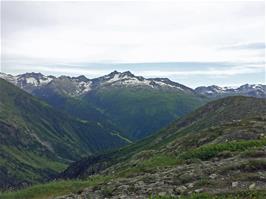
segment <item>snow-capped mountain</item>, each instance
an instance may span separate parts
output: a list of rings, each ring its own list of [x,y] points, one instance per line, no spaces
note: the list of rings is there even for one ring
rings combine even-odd
[[[27,73],[15,76],[13,76],[9,74],[0,73],[0,78],[2,78],[30,93],[34,92],[36,90],[47,87],[57,87],[57,89],[62,90],[65,94],[74,95],[79,95],[86,92],[90,90],[91,81],[84,76],[73,77],[65,76],[56,77],[54,76],[46,76],[40,73],[36,73],[32,72],[33,73]]]
[[[145,78],[141,76],[136,76],[129,71],[123,72],[114,71],[109,74],[96,78],[92,79],[88,79],[83,75],[76,77],[62,76],[58,77],[52,76],[46,76],[40,73],[27,73],[15,76],[10,75],[8,74],[0,73],[0,77],[12,83],[26,91],[32,93],[38,92],[43,90],[45,95],[46,90],[53,90],[62,94],[72,96],[78,96],[83,95],[91,91],[96,90],[101,88],[116,87],[131,87],[142,88],[157,89],[175,91],[193,94],[205,95],[206,97],[216,98],[233,95],[239,95],[259,97],[266,98],[266,85],[258,84],[246,84],[236,88],[224,87],[220,87],[215,85],[209,86],[204,86],[198,87],[194,90],[181,84],[172,81],[167,78]]]
[[[119,86],[123,85],[128,86],[133,85],[137,86],[138,85],[143,85],[149,86],[149,83],[151,82],[145,81],[146,80],[142,77],[135,76],[130,72],[128,71],[120,73],[122,72],[120,72],[114,71],[110,73],[110,74],[102,76],[103,77],[96,78],[92,80],[93,82],[94,87],[109,86]]]
[[[167,78],[145,78],[141,76],[136,76],[129,71],[124,72],[120,72],[114,71],[113,72],[107,75],[98,78],[92,79],[93,83],[93,86],[98,87],[105,86],[103,87],[112,86],[120,87],[118,86],[127,87],[144,87],[156,89],[172,89],[187,92],[193,92],[193,90],[192,89],[180,84],[173,82]]]
[[[265,98],[266,96],[266,85],[258,84],[246,84],[237,88],[225,87],[220,87],[215,85],[204,87],[206,86],[198,87],[194,90],[199,94],[204,95],[215,98],[220,97],[234,95],[240,95],[258,97]]]
[[[27,73],[15,76],[9,75],[11,74],[0,73],[0,78],[2,78],[14,84],[19,87],[28,92],[30,92],[37,88],[45,85],[49,83],[57,77],[51,76],[46,76],[40,73]]]
[[[82,75],[77,77],[62,76],[58,77],[50,76],[46,76],[40,73],[26,73],[21,75],[13,76],[8,74],[0,73],[0,77],[12,83],[30,93],[33,93],[37,90],[51,88],[62,94],[73,96],[78,96],[86,93],[96,89],[110,87],[144,87],[154,89],[166,89],[177,90],[183,92],[194,93],[193,89],[190,88],[172,81],[166,78],[151,78],[147,79],[140,76],[136,76],[129,71],[121,72],[114,71],[109,74],[104,76],[92,79],[89,79]]]

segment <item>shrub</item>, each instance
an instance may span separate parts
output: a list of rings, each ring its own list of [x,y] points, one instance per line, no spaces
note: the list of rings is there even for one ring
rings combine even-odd
[[[244,151],[248,149],[266,146],[266,139],[262,139],[264,140],[259,140],[239,141],[234,141],[226,143],[218,144],[213,144],[205,145],[201,147],[194,149],[188,151],[183,153],[179,156],[179,158],[184,159],[190,159],[197,158],[203,160],[207,160],[217,156],[219,153],[227,151],[231,152],[238,151]]]

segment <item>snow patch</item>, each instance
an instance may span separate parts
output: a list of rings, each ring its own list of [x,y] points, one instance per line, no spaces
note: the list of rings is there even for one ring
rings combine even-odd
[[[87,82],[81,81],[83,82],[79,82],[78,85],[78,90],[75,92],[78,94],[83,94],[90,91],[91,90],[91,86],[92,82]]]
[[[140,81],[139,79],[135,78],[129,78],[127,79],[122,80],[124,81],[115,82],[114,84],[129,85],[145,85],[153,87],[152,86],[151,84],[150,86],[150,82],[152,81],[146,80]]]
[[[0,78],[1,78],[11,83],[16,85],[17,83],[17,77],[16,76],[8,75],[10,74],[0,73]]]
[[[169,84],[166,83],[161,81],[154,81],[154,82],[162,87],[167,87],[176,88],[180,90],[183,90],[183,88]]]
[[[105,82],[110,83],[111,83],[119,80],[123,78],[119,78],[119,74],[115,74],[113,78],[112,78]]]
[[[54,78],[46,77],[42,79],[39,79],[40,85],[45,85],[52,81],[53,79]]]
[[[30,77],[25,79],[26,81],[26,83],[31,84],[37,86],[38,85],[38,81],[34,78],[33,77]]]

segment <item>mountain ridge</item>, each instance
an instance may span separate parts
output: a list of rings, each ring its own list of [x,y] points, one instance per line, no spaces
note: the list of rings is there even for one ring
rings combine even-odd
[[[238,95],[249,96],[264,98],[266,98],[266,85],[260,84],[245,84],[236,88],[228,87],[220,87],[215,85],[209,86],[205,86],[197,87],[194,91],[200,94],[205,95],[212,98],[218,98],[222,97]]]
[[[55,80],[62,80],[67,79],[75,83],[75,92],[69,92],[68,94],[71,96],[75,96],[82,95],[89,92],[94,89],[98,88],[100,86],[105,86],[109,85],[116,86],[126,85],[137,86],[147,86],[153,88],[160,88],[177,89],[193,93],[204,95],[208,97],[214,98],[218,98],[233,95],[239,95],[259,97],[266,98],[266,85],[260,84],[245,84],[240,86],[236,88],[226,87],[221,87],[216,85],[208,86],[200,86],[193,89],[173,81],[167,78],[145,78],[141,76],[136,76],[129,71],[119,72],[115,70],[109,74],[95,78],[90,79],[83,75],[77,76],[76,77],[64,76],[62,75],[58,77],[52,76],[50,75],[46,76],[40,73],[26,73],[14,76],[8,74],[0,73],[0,77],[20,87],[29,92],[33,92],[34,88],[44,86]]]
[[[193,89],[189,88],[185,86],[172,81],[167,78],[145,78],[141,76],[136,76],[129,71],[119,72],[115,70],[115,71],[103,76],[91,79],[89,79],[83,75],[75,77],[66,76],[62,75],[58,77],[52,76],[46,76],[40,73],[26,73],[14,76],[7,74],[1,73],[0,77],[20,87],[29,92],[31,92],[36,88],[48,85],[49,84],[54,81],[67,80],[71,81],[76,84],[76,92],[69,92],[68,94],[72,96],[76,96],[84,94],[88,92],[101,86],[117,86],[121,85],[130,86],[145,86],[153,88],[167,87],[172,88],[193,92]]]

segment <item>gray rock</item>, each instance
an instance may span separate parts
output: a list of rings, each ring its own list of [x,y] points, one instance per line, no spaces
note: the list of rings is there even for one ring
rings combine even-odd
[[[199,188],[201,189],[196,189],[195,192],[198,193],[203,192],[203,188]]]
[[[183,193],[184,192],[188,189],[187,188],[186,186],[180,186],[176,188],[175,187],[175,192],[179,193]]]
[[[232,186],[233,188],[237,187],[239,183],[236,181],[237,182],[232,182]]]
[[[217,178],[217,174],[214,173],[209,176],[212,180],[213,179]]]
[[[256,185],[255,183],[251,183],[253,184],[249,185],[249,189],[254,189]]]

